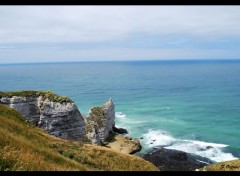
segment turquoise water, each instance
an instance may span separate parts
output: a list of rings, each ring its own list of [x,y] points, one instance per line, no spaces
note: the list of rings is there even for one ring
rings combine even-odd
[[[140,61],[142,62],[112,62],[66,63],[30,64],[0,65],[0,91],[21,90],[30,90],[34,89],[43,90],[51,90],[60,95],[69,96],[77,105],[83,115],[86,115],[91,107],[95,105],[101,105],[111,97],[115,103],[116,117],[116,126],[128,129],[130,135],[137,138],[144,137],[141,141],[143,148],[139,155],[144,154],[153,147],[162,146],[204,156],[216,161],[223,161],[240,157],[240,61]]]

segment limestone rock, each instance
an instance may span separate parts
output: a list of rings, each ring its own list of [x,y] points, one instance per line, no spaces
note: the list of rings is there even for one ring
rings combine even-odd
[[[86,116],[87,132],[87,137],[91,140],[93,144],[101,145],[101,143],[105,143],[108,138],[109,138],[109,134],[113,131],[113,127],[115,124],[115,106],[113,103],[112,99],[110,99],[101,107],[95,107],[91,108],[87,117]]]
[[[85,123],[83,118],[81,114],[75,104],[71,102],[60,102],[50,101],[49,99],[45,99],[41,96],[26,96],[28,97],[20,96],[14,96],[10,97],[0,97],[0,103],[4,104],[16,110],[24,116],[28,122],[44,129],[49,133],[57,137],[68,139],[81,139],[85,134]]]
[[[100,132],[100,140],[105,141],[108,139],[109,135],[109,133],[113,131],[113,126],[115,126],[115,106],[111,98],[103,105],[102,109],[103,115],[105,118],[105,123],[104,128],[102,132],[101,134]]]
[[[55,94],[50,91],[16,91],[14,92],[0,92],[0,103],[4,104],[16,110],[22,114],[28,122],[46,130],[49,133],[57,137],[65,139],[72,139],[76,140],[80,139],[89,143],[100,145],[108,146],[110,140],[112,144],[111,143],[108,147],[114,148],[122,152],[131,154],[141,150],[141,146],[138,140],[132,140],[132,138],[126,137],[116,136],[114,142],[110,139],[114,133],[127,133],[127,130],[120,128],[115,127],[115,106],[111,98],[101,107],[94,107],[90,109],[88,116],[83,118],[76,105],[67,97],[62,97]]]
[[[26,119],[26,120],[32,124],[37,124],[39,120],[40,115],[39,112],[39,108],[37,107],[38,99],[35,97],[22,97],[14,96],[10,98],[4,97],[3,96],[0,100],[0,103],[4,104],[14,109],[23,115]]]

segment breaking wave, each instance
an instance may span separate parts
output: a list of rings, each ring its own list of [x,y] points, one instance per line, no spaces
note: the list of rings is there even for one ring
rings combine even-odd
[[[172,136],[165,131],[159,130],[149,130],[148,133],[147,133],[143,135],[145,140],[143,141],[149,148],[156,147],[163,147],[167,149],[172,149],[182,151],[187,153],[191,153],[197,155],[208,158],[214,161],[219,162],[237,159],[239,158],[234,157],[231,153],[227,153],[222,150],[225,150],[223,149],[228,147],[228,145],[223,144],[211,143],[202,141],[192,140],[187,140],[177,139]]]
[[[123,120],[124,119],[126,119],[126,114],[125,114],[121,112],[115,112],[115,117],[119,118]]]

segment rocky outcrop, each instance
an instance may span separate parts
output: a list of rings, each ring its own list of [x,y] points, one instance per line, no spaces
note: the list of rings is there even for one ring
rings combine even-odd
[[[55,136],[64,138],[69,139],[81,139],[85,134],[85,122],[81,114],[78,109],[74,103],[68,103],[70,102],[64,103],[54,102],[47,100],[43,101],[40,101],[40,119],[38,123],[38,126],[46,130],[51,134],[55,135]]]
[[[111,98],[102,106],[102,111],[103,115],[105,118],[105,122],[104,127],[100,133],[99,138],[100,136],[100,140],[105,141],[108,139],[110,132],[114,131],[113,130],[114,125],[115,127],[115,104],[114,106],[113,102]]]
[[[141,150],[141,146],[139,140],[130,138],[130,137],[119,135],[119,134],[127,133],[127,130],[120,128],[115,127],[115,107],[113,103],[112,99],[110,99],[101,107],[95,107],[91,108],[87,117],[86,118],[87,132],[86,134],[93,144],[102,145],[104,146],[123,153],[132,154],[137,152]]]
[[[100,144],[105,144],[108,138],[109,138],[109,134],[113,131],[113,127],[115,126],[115,106],[113,103],[112,99],[111,99],[105,103],[102,107],[95,107],[91,108],[87,117],[86,116],[87,132],[87,137],[91,140],[93,144],[102,145]]]
[[[14,96],[12,97],[3,97],[0,99],[0,103],[3,104],[4,104],[14,109],[24,116],[29,123],[33,124],[37,125],[40,119],[40,109],[38,106],[38,105],[40,102],[38,97],[29,96],[29,97]]]
[[[84,142],[99,145],[106,146],[122,152],[131,154],[141,150],[141,146],[138,140],[133,140],[128,137],[121,136],[115,134],[117,133],[122,134],[127,133],[127,130],[120,128],[115,127],[115,106],[111,98],[101,107],[93,107],[91,108],[87,117],[83,118],[77,107],[72,100],[67,97],[62,97],[55,94],[50,91],[15,91],[13,92],[0,92],[0,103],[4,104],[16,110],[23,115],[28,122],[46,130],[49,133],[57,137],[65,139],[71,139],[76,140],[80,139]],[[114,140],[109,139],[110,135],[114,136]]]
[[[68,139],[81,139],[85,134],[85,122],[81,114],[76,106],[73,102],[69,101],[61,102],[58,96],[54,95],[58,99],[54,100],[48,100],[51,98],[46,98],[42,95],[38,96],[34,95],[24,96],[10,96],[6,97],[0,96],[0,103],[4,104],[18,111],[25,117],[28,122],[46,130],[49,133],[57,137]]]
[[[128,131],[127,130],[122,128],[118,128],[114,126],[113,129],[114,132],[121,134],[128,134]]]
[[[162,171],[194,171],[199,168],[206,166],[213,163],[214,162],[206,158],[199,156],[190,154],[185,152],[169,149],[160,148],[156,150],[148,153],[148,154],[143,155],[143,159],[144,159],[152,163]]]
[[[141,148],[142,148],[138,139],[133,139],[127,136],[117,135],[113,135],[109,142],[106,146],[107,147],[117,151],[119,151],[123,153],[129,154],[133,154],[141,150]]]

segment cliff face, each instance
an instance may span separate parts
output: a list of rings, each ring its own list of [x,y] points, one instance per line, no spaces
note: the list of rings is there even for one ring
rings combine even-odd
[[[40,114],[40,110],[38,106],[39,102],[39,98],[37,97],[26,97],[15,96],[11,97],[3,97],[0,99],[0,103],[4,104],[14,109],[24,116],[29,123],[37,125],[38,121],[39,123]]]
[[[120,128],[115,127],[115,106],[111,98],[101,107],[95,107],[91,108],[87,117],[83,118],[77,107],[72,100],[67,97],[58,96],[50,91],[15,91],[13,92],[0,92],[0,104],[4,104],[14,109],[20,113],[28,122],[37,126],[47,131],[48,133],[60,138],[77,140],[81,139],[85,142],[94,144],[99,145],[103,145],[125,153],[133,153],[140,150],[141,148],[139,141],[126,138],[119,136],[115,136],[117,132],[120,134],[127,133],[127,130]],[[109,142],[114,144],[108,146]],[[125,145],[126,142],[129,145]]]
[[[25,118],[13,109],[0,104],[0,168],[1,172],[6,171],[159,171],[153,164],[138,157],[119,153],[107,148],[101,147],[94,145],[89,145],[76,141],[63,141],[57,138],[47,134],[42,130],[29,124],[24,122]]]
[[[111,99],[105,103],[102,107],[95,107],[91,108],[87,117],[86,116],[87,131],[86,136],[91,140],[93,144],[101,145],[101,143],[105,143],[108,138],[110,134],[113,130],[113,128],[115,125],[115,106],[112,101],[112,99]]]
[[[14,96],[10,97],[0,97],[0,103],[4,104],[14,109],[23,115],[26,119],[28,121],[32,124],[44,129],[49,133],[57,137],[69,139],[81,139],[85,134],[85,123],[83,118],[81,114],[74,103],[70,102],[59,102],[43,98],[43,96]]]
[[[102,108],[103,116],[104,116],[106,120],[105,121],[104,127],[101,132],[99,137],[101,138],[99,139],[104,141],[109,138],[109,133],[113,131],[113,127],[115,126],[115,105],[113,103],[112,99],[108,99],[110,100],[108,101],[104,104]]]

